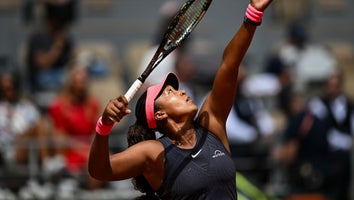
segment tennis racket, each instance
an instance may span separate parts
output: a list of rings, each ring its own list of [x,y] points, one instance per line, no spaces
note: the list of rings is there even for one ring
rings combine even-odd
[[[172,20],[167,29],[161,41],[159,46],[151,60],[148,65],[139,77],[133,83],[125,94],[125,98],[130,102],[142,86],[146,79],[150,74],[158,65],[161,61],[182,43],[190,34],[203,17],[204,16],[212,1],[213,0],[189,0],[184,3],[176,15]]]

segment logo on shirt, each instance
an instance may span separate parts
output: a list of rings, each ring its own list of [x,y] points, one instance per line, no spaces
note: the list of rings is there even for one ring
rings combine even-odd
[[[226,154],[224,153],[223,152],[219,150],[215,150],[214,152],[214,156],[213,154],[212,158],[216,158],[222,156],[223,156]]]
[[[202,150],[201,148],[197,153],[193,154],[191,154],[192,159],[193,158],[197,157]]]

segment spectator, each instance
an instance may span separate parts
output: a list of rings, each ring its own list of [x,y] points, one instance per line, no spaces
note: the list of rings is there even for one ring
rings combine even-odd
[[[295,94],[292,98],[291,105],[291,112],[288,119],[287,124],[281,139],[281,144],[276,146],[273,153],[273,160],[277,163],[285,166],[287,181],[285,184],[287,184],[289,188],[289,192],[285,196],[290,199],[292,198],[297,199],[298,195],[302,195],[301,197],[317,195],[321,199],[330,198],[330,192],[333,188],[332,181],[331,162],[329,158],[329,152],[328,143],[326,137],[326,121],[319,118],[314,115],[309,106],[305,104],[302,95]]]
[[[49,116],[53,123],[55,135],[54,137],[56,142],[58,152],[63,154],[65,159],[66,168],[70,175],[76,178],[84,178],[83,185],[89,189],[93,189],[100,188],[104,184],[95,180],[89,176],[86,170],[87,163],[92,136],[94,135],[96,122],[99,114],[99,103],[96,97],[92,96],[89,91],[89,79],[86,67],[81,65],[81,63],[73,63],[73,67],[69,72],[64,89],[51,103],[49,107]]]
[[[351,153],[353,146],[354,124],[354,105],[352,100],[344,93],[343,86],[343,76],[339,71],[330,75],[327,79],[325,87],[325,93],[321,96],[313,98],[310,103],[314,114],[319,118],[326,121],[328,129],[326,131],[327,141],[330,148],[330,155],[332,166],[332,168],[335,178],[332,183],[332,187],[334,188],[333,197],[335,199],[348,200],[349,198],[351,176],[352,172]]]
[[[71,37],[68,32],[68,27],[75,17],[76,0],[70,0],[63,1],[57,0],[47,0],[43,2],[44,12],[44,25],[40,27],[41,29],[33,32],[30,36],[27,43],[27,56],[26,61],[28,78],[30,87],[30,91],[35,101],[41,109],[42,113],[46,111],[48,105],[51,100],[61,88],[63,83],[63,75],[68,66],[68,62],[72,57],[74,45]]]
[[[313,41],[311,41],[308,31],[303,23],[296,21],[288,26],[288,31],[287,40],[279,46],[278,53],[279,57],[283,63],[291,69],[292,76],[294,77],[294,86],[297,91],[305,91],[309,85],[317,85],[324,82],[327,76],[336,69],[337,62],[331,53],[321,44],[317,44]]]
[[[21,174],[28,178],[29,169],[28,166],[29,162],[37,164],[43,162],[49,155],[46,146],[46,138],[45,131],[39,111],[32,102],[22,95],[22,91],[20,85],[19,77],[10,72],[4,72],[0,74],[0,159],[7,172],[4,173],[5,176],[9,176],[7,180],[5,179],[3,184],[11,184],[12,180],[15,182],[14,177]],[[27,174],[22,171],[15,171],[16,166],[25,166],[24,170]],[[38,153],[39,157],[39,160],[29,160],[32,158],[36,158],[36,155],[29,155],[32,153]],[[14,187],[18,189],[22,185],[13,185],[9,187]]]

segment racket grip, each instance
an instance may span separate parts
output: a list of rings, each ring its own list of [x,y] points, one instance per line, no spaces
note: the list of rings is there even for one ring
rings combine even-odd
[[[135,81],[124,95],[128,102],[130,102],[132,99],[136,94],[141,87],[142,87],[143,83],[143,82],[138,79],[135,80]]]

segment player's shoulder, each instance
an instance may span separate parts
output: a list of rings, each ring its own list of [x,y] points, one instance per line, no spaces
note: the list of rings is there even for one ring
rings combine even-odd
[[[155,157],[161,154],[164,150],[163,144],[158,140],[147,140],[140,142],[134,145],[138,148],[143,152],[150,157]]]
[[[153,140],[147,140],[140,142],[143,144],[141,145],[152,146],[156,147],[161,146],[163,149],[163,147],[162,143],[158,140],[151,139]]]

